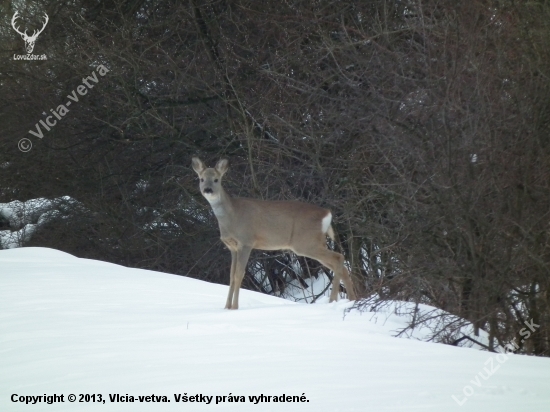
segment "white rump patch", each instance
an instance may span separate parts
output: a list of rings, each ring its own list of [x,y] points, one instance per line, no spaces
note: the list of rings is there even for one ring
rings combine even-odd
[[[322,220],[322,232],[326,234],[328,231],[331,224],[332,216],[333,215],[329,212]]]

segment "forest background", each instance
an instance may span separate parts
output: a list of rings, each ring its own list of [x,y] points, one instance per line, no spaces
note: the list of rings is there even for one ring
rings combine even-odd
[[[189,160],[196,154],[212,166],[221,156],[231,159],[224,186],[232,195],[268,199],[298,199],[332,209],[335,229],[361,297],[358,308],[395,300],[429,304],[489,332],[489,350],[516,340],[520,353],[550,356],[550,5],[548,1],[477,0],[261,1],[74,0],[70,1],[0,1],[0,203],[48,198],[55,212],[40,220],[41,213],[29,217],[38,228],[23,245],[57,248],[75,255],[227,284],[230,256],[219,240],[217,223],[201,194]],[[255,251],[243,287],[285,297],[289,284],[329,275],[316,262],[286,254]],[[37,39],[33,54],[46,55],[46,60],[23,60],[13,57],[26,53],[22,39],[10,24],[16,11],[20,30],[40,29],[46,12],[50,21]],[[41,138],[29,133],[60,108],[81,84],[88,90],[58,120]],[[457,318],[442,318],[433,340],[457,344]],[[0,230],[21,230],[22,220],[1,217]],[[528,340],[520,342],[525,321],[541,326]],[[17,146],[22,137],[30,140],[33,149],[24,153]],[[97,82],[84,79],[97,73]],[[99,76],[99,65],[109,70]]]

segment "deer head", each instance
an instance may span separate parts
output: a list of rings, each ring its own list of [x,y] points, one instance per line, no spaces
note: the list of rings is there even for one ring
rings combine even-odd
[[[215,168],[207,168],[199,158],[193,156],[192,161],[192,167],[199,177],[200,181],[200,190],[204,197],[211,203],[219,201],[220,199],[222,189],[221,182],[222,177],[228,169],[228,162],[226,159],[222,159],[216,164]]]
[[[15,22],[18,17],[19,17],[16,11],[11,21],[12,26],[15,31],[22,37],[25,42],[25,47],[28,54],[32,53],[35,45],[36,40],[39,34],[43,31],[47,24],[49,20],[48,14],[44,13],[45,18],[43,26],[40,30],[34,30],[32,36],[28,36],[26,32],[22,32],[16,27]]]

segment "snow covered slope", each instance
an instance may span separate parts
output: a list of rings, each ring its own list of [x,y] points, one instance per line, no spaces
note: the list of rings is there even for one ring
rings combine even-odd
[[[20,248],[0,251],[0,411],[354,411],[550,411],[550,359],[513,355],[497,355],[482,351],[390,337],[390,331],[399,325],[396,319],[386,322],[369,314],[342,314],[349,302],[301,304],[242,290],[239,311],[223,310],[228,287],[167,274],[127,268],[103,262],[80,259],[59,251],[41,248]],[[52,400],[55,393],[59,402],[53,406],[44,402]],[[76,402],[68,401],[71,394],[76,395]]]

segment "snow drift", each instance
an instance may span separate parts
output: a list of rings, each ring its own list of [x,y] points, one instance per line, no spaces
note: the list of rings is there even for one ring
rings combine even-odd
[[[228,287],[179,276],[122,267],[108,263],[77,258],[59,251],[42,248],[0,250],[0,411],[202,411],[387,411],[427,410],[440,411],[550,411],[550,359],[514,355],[498,355],[477,350],[391,337],[391,333],[406,322],[398,317],[353,312],[343,315],[350,302],[301,304],[245,290],[241,290],[241,309],[234,311],[223,310]]]

